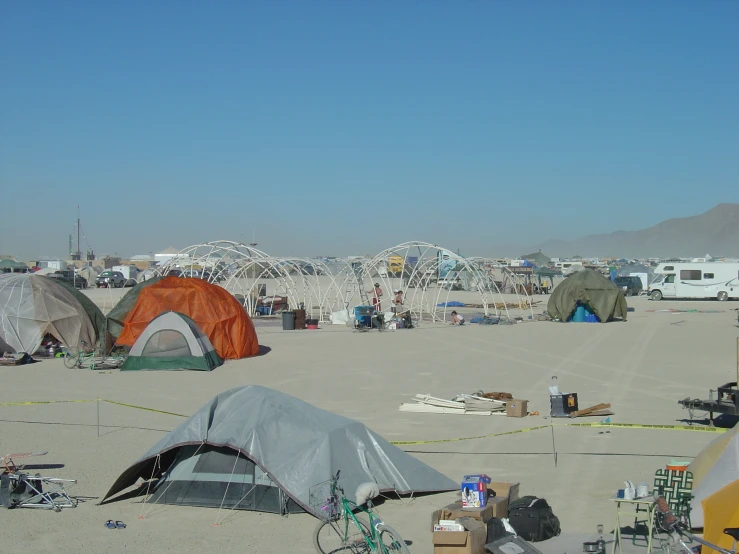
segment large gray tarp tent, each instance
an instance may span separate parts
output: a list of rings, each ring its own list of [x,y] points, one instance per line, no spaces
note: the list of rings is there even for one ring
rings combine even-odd
[[[167,435],[120,475],[104,498],[104,502],[143,479],[159,478],[148,502],[245,509],[282,513],[305,511],[319,515],[309,504],[310,487],[328,480],[340,470],[340,483],[348,499],[354,501],[357,486],[365,482],[376,482],[381,492],[395,491],[400,494],[456,490],[458,484],[390,443],[358,422],[320,409],[296,398],[265,387],[250,385],[229,390],[216,396],[191,417]]]
[[[606,322],[615,318],[627,319],[627,304],[625,298],[618,287],[611,281],[592,269],[584,269],[570,275],[555,288],[548,302],[547,309],[550,318],[566,321],[572,314],[578,304],[588,304],[599,318],[601,322]]]
[[[104,317],[98,308],[77,291],[54,280],[32,274],[0,274],[0,350],[5,351],[34,353],[39,347],[46,333],[50,333],[66,346],[72,349],[83,348],[83,341],[92,348],[99,338]]]

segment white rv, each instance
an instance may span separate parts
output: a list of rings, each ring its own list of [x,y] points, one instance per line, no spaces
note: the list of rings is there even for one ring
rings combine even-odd
[[[715,298],[721,301],[725,301],[729,299],[739,299],[739,263],[685,262],[666,262],[658,265],[655,271],[655,278],[649,286],[649,295],[652,300],[660,300],[664,298]]]
[[[583,263],[578,261],[573,262],[556,262],[555,265],[556,268],[561,270],[564,275],[568,275],[570,274],[584,269]]]

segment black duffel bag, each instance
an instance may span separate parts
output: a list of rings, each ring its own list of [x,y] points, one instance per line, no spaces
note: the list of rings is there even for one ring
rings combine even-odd
[[[519,536],[525,540],[535,542],[546,540],[559,535],[561,531],[559,519],[553,513],[551,508],[545,499],[541,499],[534,496],[526,496],[512,502],[509,507],[509,522]]]

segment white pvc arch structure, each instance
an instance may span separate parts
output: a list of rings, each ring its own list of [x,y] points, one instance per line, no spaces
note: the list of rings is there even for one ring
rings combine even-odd
[[[447,303],[455,296],[449,281],[440,285],[440,268],[449,267],[450,275],[454,275],[464,291],[478,292],[481,307],[485,315],[491,315],[511,317],[506,300],[490,275],[480,264],[458,255],[447,249],[429,243],[412,241],[386,249],[370,260],[361,260],[362,272],[358,277],[354,271],[349,271],[349,278],[354,277],[357,282],[357,288],[365,286],[365,291],[371,290],[373,282],[378,282],[386,293],[382,303],[385,310],[391,308],[392,292],[398,289],[404,291],[404,306],[418,322],[425,320],[436,322],[447,321],[452,308],[438,305]],[[403,270],[393,272],[389,262],[393,258]],[[356,298],[346,298],[345,303],[349,307]],[[519,309],[522,302],[518,302]]]
[[[495,284],[495,288],[503,294],[508,294],[515,295],[516,299],[515,303],[518,307],[521,317],[526,317],[530,315],[533,320],[533,310],[532,301],[525,287],[525,278],[522,276],[513,272],[508,266],[490,258],[478,257],[471,257],[467,259],[480,267],[482,271],[486,272],[490,280]]]
[[[220,240],[187,247],[156,269],[157,274],[164,275],[175,269],[188,276],[200,277],[223,287],[236,297],[251,316],[257,315],[259,303],[285,296],[291,309],[303,306],[308,317],[326,321],[333,312],[352,308],[363,303],[362,292],[371,290],[373,282],[379,282],[386,293],[381,303],[386,311],[392,306],[393,291],[399,289],[404,291],[404,306],[417,321],[446,322],[452,309],[441,305],[456,297],[449,283],[439,283],[440,267],[448,265],[465,293],[476,292],[479,298],[479,307],[488,315],[512,317],[511,304],[515,305],[520,316],[533,315],[530,299],[522,294],[518,276],[499,263],[485,258],[465,258],[439,246],[417,241],[407,242],[385,250],[374,257],[335,261],[329,264],[313,259],[272,256],[256,248],[232,241]],[[504,288],[511,283],[512,289],[508,303],[496,281],[499,273],[503,275]],[[393,266],[389,264],[392,258],[397,263]]]
[[[221,240],[187,247],[156,270],[159,275],[166,275],[173,269],[179,270],[186,276],[203,277],[210,282],[222,286],[237,298],[251,316],[256,316],[261,297],[273,300],[278,297],[287,297],[290,308],[305,307],[307,316],[324,321],[331,312],[345,308],[341,303],[343,295],[339,291],[332,273],[323,262],[299,258],[274,257],[252,247],[230,241]]]

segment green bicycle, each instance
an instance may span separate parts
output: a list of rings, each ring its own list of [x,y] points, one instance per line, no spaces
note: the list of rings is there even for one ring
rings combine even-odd
[[[338,485],[339,471],[336,476],[329,480],[312,487],[309,494],[311,507],[321,516],[313,534],[313,544],[319,554],[349,553],[354,554],[410,554],[407,545],[398,532],[388,525],[374,512],[371,499],[377,494],[376,484],[372,483],[362,484],[357,489],[357,503],[349,501],[344,495],[344,490]],[[368,498],[369,492],[373,489],[374,494]],[[366,508],[360,507],[366,500]]]
[[[125,359],[125,356],[97,356],[95,352],[86,341],[82,340],[83,349],[79,349],[76,353],[68,349],[64,349],[64,363],[66,367],[70,369],[75,368],[96,370],[97,369],[116,369],[120,367]]]

